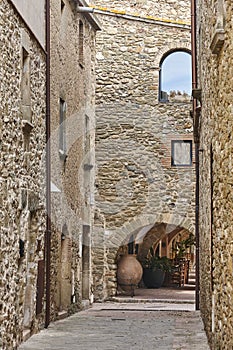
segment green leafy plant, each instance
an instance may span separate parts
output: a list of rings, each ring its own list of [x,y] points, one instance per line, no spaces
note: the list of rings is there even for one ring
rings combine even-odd
[[[179,242],[176,242],[176,245],[174,249],[176,256],[176,258],[183,258],[185,255],[187,251],[187,248],[189,248],[194,245],[195,245],[195,238],[193,234],[190,234],[189,237]]]
[[[153,271],[160,270],[168,272],[171,272],[172,270],[172,261],[168,258],[166,256],[160,257],[155,254],[153,247],[151,247],[149,251],[148,256],[144,261],[143,263],[143,267],[146,268],[153,270]]]

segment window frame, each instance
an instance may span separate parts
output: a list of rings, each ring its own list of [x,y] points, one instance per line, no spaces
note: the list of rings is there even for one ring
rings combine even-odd
[[[171,166],[174,167],[189,167],[193,166],[193,141],[191,139],[187,140],[183,140],[173,139],[175,140],[171,140]],[[190,151],[189,156],[190,162],[188,163],[175,164],[175,158],[174,160],[175,153],[174,155],[175,149],[175,144],[177,144],[177,143],[181,144],[181,143],[185,144],[189,144],[190,146]]]
[[[173,54],[178,52],[185,53],[189,54],[191,57],[191,51],[187,49],[183,48],[177,48],[179,49],[174,49],[169,51],[164,54],[160,61],[159,66],[159,77],[158,96],[158,101],[162,103],[167,103],[169,102],[174,103],[174,101],[170,101],[169,99],[169,95],[166,91],[162,90],[162,68],[163,64],[167,57],[168,57]]]

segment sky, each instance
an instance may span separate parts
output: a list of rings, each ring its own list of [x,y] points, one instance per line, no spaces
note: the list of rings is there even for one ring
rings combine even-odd
[[[192,86],[191,81],[192,78],[191,73],[191,55],[185,52],[174,52],[164,59],[162,66],[161,85],[161,91],[171,92],[169,91],[174,90],[179,90],[182,92],[184,91],[191,95],[191,90]]]

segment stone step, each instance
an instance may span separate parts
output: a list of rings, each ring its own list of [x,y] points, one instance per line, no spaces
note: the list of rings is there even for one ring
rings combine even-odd
[[[175,299],[177,300],[171,299],[164,299],[150,298],[152,299],[144,298],[135,298],[135,299],[131,297],[127,298],[128,297],[113,297],[109,299],[108,300],[108,301],[120,303],[131,303],[135,304],[138,303],[149,304],[153,303],[172,304],[195,304],[195,301],[191,299]]]

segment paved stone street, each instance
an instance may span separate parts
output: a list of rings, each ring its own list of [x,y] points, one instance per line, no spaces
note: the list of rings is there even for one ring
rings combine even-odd
[[[193,310],[193,305],[180,303],[152,302],[139,302],[124,303],[111,302],[100,304],[95,304],[89,309],[78,313],[68,318],[51,324],[47,330],[43,330],[38,334],[33,336],[19,348],[22,350],[87,350],[98,350],[129,349],[140,350],[145,349],[174,350],[204,350],[209,349],[199,312]]]

